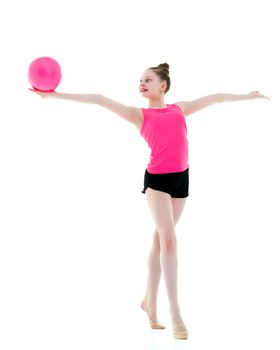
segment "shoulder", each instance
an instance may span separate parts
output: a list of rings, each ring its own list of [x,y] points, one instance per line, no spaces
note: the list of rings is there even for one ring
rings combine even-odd
[[[190,103],[187,101],[177,101],[179,102],[175,102],[174,104],[180,107],[181,110],[184,115],[186,116],[190,114]]]

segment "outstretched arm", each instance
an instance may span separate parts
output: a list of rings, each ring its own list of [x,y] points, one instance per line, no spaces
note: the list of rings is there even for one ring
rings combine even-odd
[[[44,98],[53,98],[69,100],[82,103],[97,104],[103,107],[108,109],[112,112],[115,113],[126,120],[134,124],[137,122],[136,117],[136,111],[135,113],[136,108],[124,105],[120,103],[102,95],[98,94],[74,94],[55,92],[43,92],[31,89],[28,90],[33,91],[39,95]]]
[[[190,101],[180,101],[175,104],[177,104],[181,106],[185,115],[188,115],[209,106],[219,102],[223,102],[236,101],[252,99],[259,98],[265,98],[270,100],[271,99],[261,94],[260,95],[258,91],[253,91],[248,94],[233,94],[219,93],[206,96]]]
[[[260,94],[258,91],[253,91],[248,94],[228,94],[224,93],[218,94],[219,96],[219,102],[237,101],[244,100],[260,98],[265,98],[270,100],[270,98]]]

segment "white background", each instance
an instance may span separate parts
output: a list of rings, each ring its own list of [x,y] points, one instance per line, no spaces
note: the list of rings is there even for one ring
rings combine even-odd
[[[0,6],[1,53],[0,58],[0,231],[0,346],[1,350],[90,349],[265,349],[279,349],[280,293],[279,282],[279,175],[279,49],[279,15],[274,0],[258,1],[193,0],[189,1],[105,1],[34,1],[3,1]],[[147,317],[139,306],[146,288],[147,262],[154,226],[142,189],[145,169],[148,163],[150,150],[136,128],[111,112],[97,105],[85,105],[75,102],[41,98],[28,90],[27,69],[32,60],[41,56],[51,56],[61,64],[62,80],[56,91],[72,93],[99,93],[128,105],[147,107],[147,102],[138,92],[139,77],[146,68],[166,62],[170,65],[171,88],[166,97],[165,103],[187,100],[218,92],[242,94],[257,90],[271,98],[217,104],[187,117],[190,171],[190,194],[183,214],[177,226],[179,270],[179,298],[182,314],[190,334],[188,341],[176,341],[172,337],[165,286],[162,279],[159,290],[158,319],[167,326],[165,331],[149,330]]]

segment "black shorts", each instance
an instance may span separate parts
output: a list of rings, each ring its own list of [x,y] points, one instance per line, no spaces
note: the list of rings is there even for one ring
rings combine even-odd
[[[149,187],[153,189],[165,192],[171,195],[171,197],[177,198],[181,198],[188,197],[189,193],[189,167],[187,169],[181,172],[177,172],[158,174],[153,174],[149,173],[146,168],[144,179],[144,188],[141,193],[145,193],[146,189]]]

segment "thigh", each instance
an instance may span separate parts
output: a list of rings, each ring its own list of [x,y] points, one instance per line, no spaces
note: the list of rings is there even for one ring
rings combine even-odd
[[[172,198],[173,215],[174,225],[176,225],[177,224],[185,206],[186,200],[186,198]]]
[[[146,191],[146,196],[151,213],[156,225],[157,230],[160,235],[163,234],[167,235],[174,233],[174,225],[173,212],[172,199],[169,194],[162,191],[155,190],[148,187]]]
[[[174,227],[177,224],[181,216],[186,203],[186,198],[172,198],[172,205],[173,217]],[[159,244],[159,234],[156,226],[154,233],[154,237],[155,243]]]

